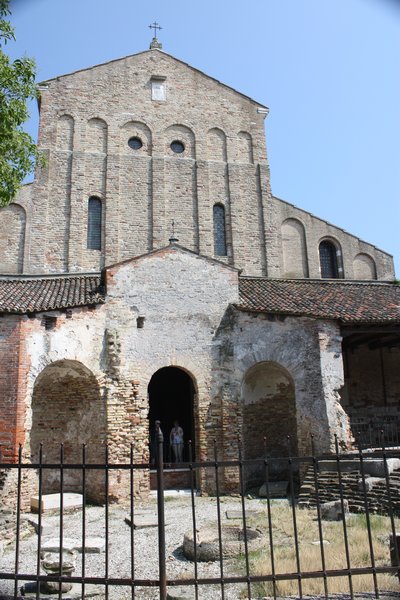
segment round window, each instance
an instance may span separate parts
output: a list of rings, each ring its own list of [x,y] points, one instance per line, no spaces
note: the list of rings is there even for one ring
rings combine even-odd
[[[132,137],[128,140],[128,144],[130,148],[134,150],[139,150],[141,147],[142,149],[143,144],[140,138],[138,137]]]
[[[179,154],[184,152],[185,148],[184,144],[181,141],[175,140],[170,145],[171,150],[175,153],[177,153]]]

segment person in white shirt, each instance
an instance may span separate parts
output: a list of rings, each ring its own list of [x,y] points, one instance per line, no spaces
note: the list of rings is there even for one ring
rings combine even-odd
[[[183,458],[184,433],[177,420],[175,420],[172,428],[170,434],[170,446],[171,444],[174,460],[174,462],[182,462]]]

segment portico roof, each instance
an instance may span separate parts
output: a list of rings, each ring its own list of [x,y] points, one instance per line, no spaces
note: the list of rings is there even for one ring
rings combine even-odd
[[[99,304],[104,302],[104,290],[101,284],[101,276],[98,272],[89,274],[60,275],[48,276],[0,276],[0,313],[25,314]]]
[[[337,320],[343,323],[400,323],[400,286],[393,283],[372,281],[318,280],[298,279],[294,280],[261,278],[255,277],[239,277],[240,300],[236,307],[243,311],[311,317],[321,319]]]

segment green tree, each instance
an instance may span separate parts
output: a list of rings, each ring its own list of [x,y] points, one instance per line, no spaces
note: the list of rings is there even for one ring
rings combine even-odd
[[[8,204],[13,199],[25,176],[31,172],[39,156],[33,139],[21,128],[29,116],[27,105],[28,100],[35,98],[37,94],[35,83],[36,66],[34,60],[27,58],[17,59],[13,61],[3,51],[4,46],[9,41],[15,40],[14,30],[7,18],[10,14],[9,5],[9,0],[0,0],[0,207]]]

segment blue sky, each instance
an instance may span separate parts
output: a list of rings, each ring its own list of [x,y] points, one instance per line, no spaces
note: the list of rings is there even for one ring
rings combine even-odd
[[[400,224],[400,1],[388,0],[113,0],[11,0],[12,21],[16,29],[17,42],[6,46],[6,50],[15,57],[25,54],[37,59],[38,81],[147,49],[152,37],[148,25],[156,19],[163,27],[159,36],[165,51],[269,106],[270,114],[266,121],[267,143],[271,172],[272,189],[274,194],[335,224],[396,256],[396,274],[400,277],[400,247],[398,231]],[[32,105],[32,118],[27,128],[34,137],[37,132],[37,111]]]

